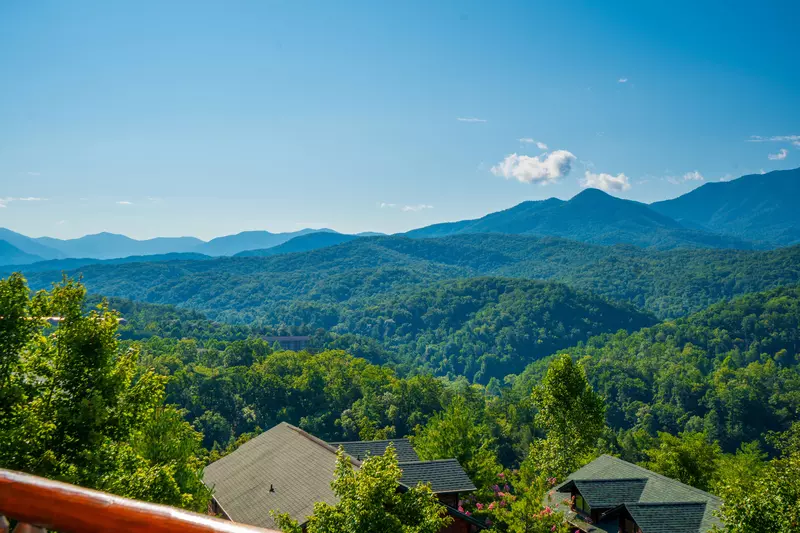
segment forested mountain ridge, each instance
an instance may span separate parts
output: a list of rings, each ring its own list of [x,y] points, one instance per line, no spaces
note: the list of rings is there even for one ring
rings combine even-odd
[[[641,312],[629,305],[615,304],[589,293],[576,292],[560,283],[488,277],[443,281],[426,288],[412,288],[365,300],[341,310],[331,332],[353,334],[374,339],[383,345],[386,352],[396,354],[403,367],[410,373],[428,371],[453,378],[464,375],[472,382],[487,384],[492,379],[502,380],[505,375],[519,371],[528,363],[553,353],[560,348],[578,343],[601,331],[615,332],[621,329],[631,331],[655,323],[654,317]]]
[[[699,248],[726,248],[749,249],[755,246],[743,240],[688,228],[642,203],[617,198],[597,189],[587,189],[567,201],[552,198],[541,201],[528,201],[506,210],[490,214],[480,219],[432,225],[405,233],[409,237],[436,237],[472,233],[502,233],[560,237],[585,242],[604,245],[625,244],[662,249],[670,249],[682,247]]]
[[[206,242],[194,237],[161,237],[139,240],[122,235],[105,232],[89,235],[74,239],[60,239],[49,237],[32,238],[4,228],[0,228],[0,240],[4,240],[26,253],[39,256],[38,261],[60,259],[86,259],[103,260],[145,256],[157,256],[169,254],[189,253],[212,256],[231,256],[243,251],[268,248],[282,244],[294,238],[319,232],[328,233],[336,233],[328,229],[306,229],[294,232],[282,233],[272,233],[265,231],[250,231],[216,238]],[[0,265],[24,264],[22,262],[0,256]]]
[[[797,207],[797,200],[800,196],[800,168],[745,176],[732,181],[707,183],[675,199],[652,203],[651,207],[658,212],[695,227],[753,241],[764,241],[779,245],[788,245],[800,242],[800,211]]]
[[[231,256],[243,251],[270,248],[284,243],[296,237],[318,232],[334,232],[329,229],[305,229],[294,232],[278,233],[272,233],[268,231],[246,231],[233,235],[229,235],[215,238],[205,243],[199,244],[193,251],[213,256]]]
[[[26,253],[41,257],[42,260],[63,258],[64,254],[59,251],[40,243],[36,240],[5,228],[0,228],[0,240],[4,240],[13,246]]]
[[[131,256],[152,255],[172,253],[186,253],[194,251],[203,241],[193,237],[159,237],[151,239],[141,240],[133,239],[124,235],[103,232],[98,234],[88,235],[75,239],[64,240],[47,237],[34,239],[39,243],[59,251],[64,257],[77,258],[111,259]]]
[[[330,231],[320,231],[298,236],[278,245],[263,249],[258,249],[246,250],[233,255],[237,257],[263,257],[287,253],[309,251],[330,246],[333,246],[347,242],[359,237],[355,235],[342,234]]]
[[[10,273],[22,269],[29,273],[36,272],[70,271],[89,265],[110,265],[140,262],[159,262],[183,260],[206,260],[212,257],[196,253],[177,253],[173,253],[137,256],[130,256],[121,258],[109,259],[79,258],[55,259],[42,261],[40,257],[38,261],[28,264],[0,264],[0,273]]]
[[[768,431],[785,431],[800,413],[800,287],[792,286],[748,295],[718,304],[687,317],[663,323],[631,333],[622,332],[600,335],[583,344],[562,351],[583,362],[593,388],[605,396],[608,422],[613,429],[654,435],[658,430],[674,434],[684,431],[704,432],[728,451],[734,451],[743,443],[758,440]],[[547,361],[543,360],[532,364],[514,380],[515,392],[524,398],[546,370]]]
[[[4,240],[0,240],[0,265],[5,264],[30,264],[42,261],[42,257],[32,254],[26,252]]]
[[[559,281],[577,289],[636,305],[662,318],[682,316],[737,295],[800,282],[800,246],[767,251],[713,250],[686,250],[656,251],[627,246],[604,247],[560,239],[515,235],[481,234],[429,239],[411,239],[400,237],[364,237],[332,247],[268,257],[244,257],[194,261],[90,265],[67,272],[72,276],[81,275],[91,292],[155,303],[168,303],[202,311],[215,320],[268,325],[296,324],[296,306],[336,317],[336,306],[351,300],[367,298],[413,285],[419,286],[439,280],[487,275]],[[42,289],[61,279],[61,271],[28,273],[31,286]]]

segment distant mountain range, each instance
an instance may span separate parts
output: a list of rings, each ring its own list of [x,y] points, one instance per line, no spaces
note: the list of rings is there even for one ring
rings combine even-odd
[[[234,255],[237,257],[263,257],[287,253],[311,251],[317,249],[340,244],[359,238],[359,236],[343,234],[332,232],[315,232],[295,237],[281,244],[270,248],[249,250],[243,251]]]
[[[144,240],[136,240],[124,235],[103,232],[74,239],[61,240],[49,237],[32,238],[0,227],[0,242],[5,244],[0,249],[0,265],[32,264],[36,262],[73,259],[81,262],[74,267],[103,260],[125,258],[137,258],[145,256],[163,256],[169,254],[197,254],[203,256],[231,256],[243,251],[250,250],[268,249],[282,244],[296,237],[317,233],[336,233],[329,229],[304,229],[296,232],[276,233],[265,231],[249,231],[213,239],[207,242],[193,237],[162,237]],[[69,265],[68,261],[63,265]],[[63,268],[75,268],[67,266]]]
[[[406,236],[414,238],[437,237],[461,234],[492,233],[524,234],[542,236],[555,236],[589,243],[605,245],[626,244],[663,249],[682,248],[724,248],[753,249],[754,244],[738,238],[684,227],[677,221],[654,210],[645,204],[628,200],[619,199],[597,189],[586,189],[568,201],[553,198],[541,201],[528,201],[506,210],[490,214],[479,219],[433,225],[408,232]]]
[[[685,226],[732,236],[752,241],[760,241],[775,246],[791,245],[800,242],[800,210],[797,203],[800,198],[800,168],[791,170],[776,171],[765,174],[749,175],[732,181],[708,183],[675,199],[653,203],[650,208],[664,215],[671,217]]]
[[[596,189],[586,189],[568,201],[552,198],[541,201],[530,201],[477,219],[437,224],[409,231],[404,236],[415,238],[432,238],[465,234],[496,233],[558,237],[600,245],[628,244],[646,248],[666,249],[685,248],[761,249],[800,243],[800,212],[795,205],[800,195],[800,169],[745,176],[728,182],[709,183],[675,199],[648,204],[617,198]],[[47,237],[33,238],[0,227],[0,265],[29,264],[44,260],[79,259],[86,265],[91,260],[184,253],[201,254],[205,256],[267,256],[295,252],[303,252],[347,242],[361,236],[378,235],[370,232],[346,236],[328,228],[281,233],[249,231],[205,241],[193,237],[161,238],[135,240],[123,235],[104,233],[66,240]]]

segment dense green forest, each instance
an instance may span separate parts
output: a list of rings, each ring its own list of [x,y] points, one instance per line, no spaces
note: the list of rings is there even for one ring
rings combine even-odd
[[[576,292],[561,284],[502,278],[473,278],[440,282],[426,288],[410,289],[373,298],[358,306],[343,307],[328,324],[319,324],[332,332],[353,334],[377,340],[410,371],[431,370],[437,375],[466,376],[471,381],[485,384],[492,379],[502,380],[507,374],[521,371],[526,364],[602,332],[631,331],[654,323],[653,317],[625,304],[615,304],[589,293]],[[308,323],[315,323],[314,314],[300,315]]]
[[[744,443],[762,440],[771,431],[785,431],[800,414],[800,287],[789,287],[745,296],[675,321],[670,321],[632,333],[621,332],[599,336],[564,352],[581,361],[594,388],[604,396],[607,407],[606,416],[610,427],[619,431],[623,440],[638,432],[654,435],[660,431],[676,434],[686,430],[703,432],[728,451],[734,451]],[[529,394],[546,370],[548,362],[544,360],[533,364],[513,380],[515,393],[521,398]]]
[[[154,303],[173,304],[203,312],[213,319],[233,323],[276,326],[301,323],[294,313],[317,307],[322,315],[335,317],[340,305],[365,306],[370,298],[411,287],[416,288],[441,280],[487,275],[559,281],[577,289],[636,305],[662,318],[681,317],[733,296],[800,282],[800,246],[769,251],[693,250],[654,251],[627,246],[603,247],[559,239],[497,234],[479,234],[430,239],[411,239],[399,237],[368,237],[321,249],[262,258],[248,257],[195,261],[88,265],[69,273],[74,276],[81,275],[90,292]],[[61,279],[61,272],[35,272],[28,275],[32,288],[46,288]],[[317,322],[305,326],[322,327]]]
[[[274,327],[213,322],[197,310],[119,299],[86,298],[83,286],[67,280],[30,298],[24,279],[16,275],[0,282],[0,345],[3,358],[0,465],[131,496],[200,510],[209,496],[200,483],[201,466],[278,422],[289,421],[326,440],[345,440],[410,436],[422,458],[457,457],[480,489],[463,507],[502,531],[544,531],[560,524],[555,516],[537,511],[549,484],[600,453],[611,453],[737,502],[723,509],[730,531],[746,531],[763,513],[792,517],[793,508],[767,501],[756,502],[762,514],[741,512],[746,486],[756,483],[791,496],[798,482],[800,387],[800,287],[785,286],[734,298],[681,318],[658,322],[653,315],[559,283],[495,277],[456,280],[427,275],[419,285],[391,283],[394,266],[387,266],[384,279],[362,280],[350,288],[358,295],[340,300],[332,327],[311,332],[313,352],[287,352],[261,339],[265,335],[302,330],[302,320],[324,320],[306,314],[295,324]],[[777,284],[794,276],[793,249],[770,252],[721,252],[739,289]],[[786,266],[771,278],[742,278],[756,260]],[[55,314],[67,319],[56,327],[25,318]],[[724,261],[705,266],[708,277],[727,268]],[[83,410],[74,398],[91,398],[98,410]],[[508,482],[507,491],[492,490],[500,471]],[[693,252],[658,252],[664,257],[691,259]],[[650,252],[618,250],[634,257],[654,259]],[[118,309],[127,321],[118,325],[113,309]],[[396,243],[416,249],[415,241],[401,240]],[[410,276],[425,272],[405,266]],[[306,302],[306,313],[321,309]],[[343,267],[341,275],[356,276]]]

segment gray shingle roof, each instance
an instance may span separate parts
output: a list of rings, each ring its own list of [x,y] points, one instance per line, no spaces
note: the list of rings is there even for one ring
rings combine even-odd
[[[644,533],[695,533],[706,530],[702,529],[707,504],[700,502],[694,503],[639,503],[625,504],[626,508],[636,523]]]
[[[399,465],[402,471],[401,483],[408,487],[415,487],[419,482],[430,483],[433,493],[471,492],[477,489],[456,459],[443,459],[441,460],[405,462]]]
[[[367,441],[333,442],[328,444],[336,448],[341,445],[347,454],[359,460],[363,460],[368,455],[376,456],[384,454],[387,447],[391,442],[393,444],[397,453],[398,462],[419,461],[419,458],[410,443],[409,439],[398,439]]]
[[[204,472],[203,482],[213,490],[213,497],[232,521],[263,527],[277,529],[277,525],[270,515],[270,510],[286,513],[303,525],[312,513],[315,502],[337,503],[338,499],[330,487],[334,476],[337,448],[287,423],[281,423],[244,444],[230,454],[207,466]],[[399,463],[402,471],[401,485],[414,488],[419,482],[429,482],[434,493],[467,492],[477,490],[455,458],[435,461],[407,461]],[[374,441],[378,443],[340,443],[349,455],[354,466],[358,468],[361,463],[353,457],[348,448],[350,444],[366,444],[383,453],[389,441]],[[395,439],[398,451],[403,450],[404,456],[418,458],[406,439]]]
[[[640,497],[647,483],[647,478],[641,478],[637,479],[599,480],[573,480],[580,493],[592,508],[610,508],[618,506],[622,502],[636,502],[640,500]]]
[[[277,525],[268,513],[272,510],[287,513],[302,524],[313,512],[314,502],[322,501],[334,504],[338,501],[330,485],[334,475],[336,449],[297,428],[286,423],[281,423],[242,445],[236,451],[207,466],[204,472],[204,483],[213,490],[214,497],[231,520],[257,526],[277,529]]]
[[[618,482],[620,487],[625,486],[624,480],[646,479],[646,482],[637,499],[626,501],[622,499],[613,503],[615,507],[625,504],[631,513],[640,512],[642,519],[650,525],[639,524],[643,533],[680,532],[702,533],[711,530],[713,525],[722,525],[715,514],[723,503],[718,497],[680,482],[611,456],[603,455],[570,475],[557,489],[566,489],[572,481],[580,489],[579,483],[585,482],[585,486],[590,486],[592,482],[607,481]],[[648,518],[659,514],[681,514],[685,511],[688,515],[680,529],[657,529],[656,523],[666,523],[664,519]],[[631,498],[637,490],[630,486],[618,491],[618,498]],[[611,498],[607,498],[602,504],[594,507],[611,507]],[[700,521],[695,521],[699,509],[703,510]],[[597,492],[590,488],[591,497],[598,498]],[[592,506],[590,495],[587,499]],[[632,510],[634,504],[640,506]],[[654,504],[649,506],[641,504]]]

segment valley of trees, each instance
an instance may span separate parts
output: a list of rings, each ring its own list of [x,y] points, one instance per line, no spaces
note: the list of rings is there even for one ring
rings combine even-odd
[[[608,267],[609,253],[651,265],[630,278],[645,287],[649,274],[680,264],[694,272],[648,290],[664,291],[660,301],[683,301],[682,311],[650,312],[636,307],[636,298],[609,299],[608,291],[575,290],[564,284],[503,277],[456,278],[468,262],[500,263],[507,250],[483,246],[493,236],[480,236],[483,258],[449,243],[389,239],[394,247],[381,268],[348,270],[344,260],[318,263],[318,279],[302,279],[285,264],[308,259],[307,255],[230,259],[259,278],[257,289],[233,281],[215,302],[240,292],[252,299],[263,290],[287,293],[290,277],[310,298],[276,304],[268,298],[240,310],[255,317],[265,304],[296,312],[296,321],[270,323],[266,320],[211,321],[193,304],[188,308],[87,295],[83,284],[65,279],[49,290],[33,293],[18,273],[0,281],[0,465],[132,497],[200,510],[211,496],[201,483],[202,467],[273,425],[285,420],[329,441],[409,436],[421,458],[457,457],[480,490],[460,506],[498,532],[560,531],[564,526],[557,512],[544,512],[543,496],[554,482],[601,453],[610,453],[726,498],[722,517],[729,532],[772,531],[766,524],[784,523],[780,531],[797,531],[800,451],[800,289],[793,283],[798,269],[793,248],[767,252],[652,251],[589,248]],[[315,530],[334,531],[339,520],[359,520],[376,512],[351,505],[348,499],[361,483],[376,490],[374,501],[390,502],[395,469],[390,453],[356,474],[339,465],[337,482],[342,504],[317,511]],[[436,531],[443,515],[422,489],[407,498],[417,502],[410,515],[380,517],[416,531]],[[553,240],[534,239],[542,251],[552,245],[549,269],[565,263],[561,274],[591,279],[589,262],[579,268]],[[267,334],[311,332],[312,352],[286,352],[262,339]],[[213,268],[188,277],[183,269],[206,269],[219,260],[157,265],[163,283],[176,271],[193,284],[217,275]],[[114,266],[129,273],[119,281],[135,293],[152,284],[150,269],[134,263]],[[459,251],[446,265],[415,259],[429,245]],[[704,295],[715,302],[740,293],[745,295],[694,312],[706,300],[692,288],[702,279],[716,280]],[[264,278],[252,261],[280,264],[286,277]],[[57,327],[30,317],[63,316]],[[374,241],[368,237],[336,248]]]

